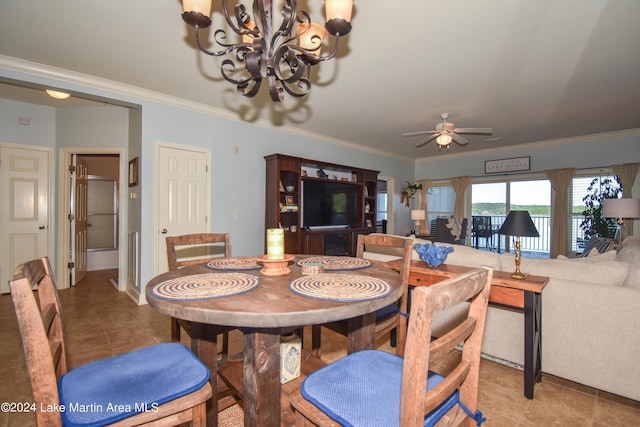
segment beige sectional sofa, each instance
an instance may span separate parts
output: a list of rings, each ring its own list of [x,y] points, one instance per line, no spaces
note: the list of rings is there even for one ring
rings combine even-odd
[[[542,371],[563,378],[625,397],[640,401],[640,239],[631,237],[624,241],[618,250],[583,258],[533,259],[522,257],[521,269],[524,273],[550,277],[550,281],[542,293]],[[483,346],[485,354],[522,365],[524,361],[524,337],[523,314],[496,307],[489,307]],[[487,265],[499,270],[511,272],[515,270],[514,255],[482,251],[465,246],[453,245],[454,249],[447,258],[446,263],[474,267]],[[436,337],[456,317],[464,314],[450,311],[441,313],[434,323]],[[394,259],[394,254],[379,254],[372,248],[365,256],[382,260]],[[429,242],[416,238],[416,243]],[[453,246],[437,242],[436,245]],[[414,258],[419,258],[414,250]]]

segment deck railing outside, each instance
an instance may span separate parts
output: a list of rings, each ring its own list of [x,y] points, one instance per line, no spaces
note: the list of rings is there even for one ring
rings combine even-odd
[[[534,216],[531,217],[534,224],[540,235],[538,238],[526,237],[521,237],[521,251],[534,252],[542,254],[549,254],[550,248],[550,216]],[[498,246],[500,247],[501,252],[505,250],[507,240],[512,236],[499,235],[497,231],[506,219],[506,215],[483,215],[491,217],[491,223],[496,233],[493,238],[492,247],[497,250]],[[513,240],[509,240],[512,250],[515,245]],[[499,245],[497,239],[500,239]]]
[[[533,215],[531,217],[540,235],[538,238],[525,237],[521,237],[521,251],[533,252],[542,254],[546,253],[548,255],[550,251],[550,239],[551,231],[550,216],[539,216]],[[572,217],[569,232],[571,237],[570,240],[571,244],[569,250],[575,253],[581,253],[584,248],[583,232],[580,228],[580,224],[584,218],[581,217]],[[501,251],[505,250],[506,239],[510,239],[510,236],[499,235],[497,232],[506,217],[505,215],[484,215],[491,217],[491,222],[496,231],[494,246],[497,250],[497,239],[501,239],[500,244]],[[514,248],[513,239],[509,247]]]

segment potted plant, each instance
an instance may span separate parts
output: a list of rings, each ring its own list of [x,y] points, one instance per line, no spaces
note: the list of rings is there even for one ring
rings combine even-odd
[[[585,202],[585,208],[582,213],[584,220],[580,223],[580,227],[584,233],[584,242],[588,241],[591,237],[596,236],[607,238],[614,238],[617,226],[616,218],[605,218],[603,215],[603,203],[604,199],[613,198],[617,198],[622,190],[618,177],[614,175],[614,179],[608,178],[602,179],[599,177],[593,179],[587,189],[588,193],[582,200]]]

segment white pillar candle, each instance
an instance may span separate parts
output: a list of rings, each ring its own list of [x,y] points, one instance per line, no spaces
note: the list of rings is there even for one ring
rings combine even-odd
[[[284,259],[284,229],[280,228],[275,228],[273,229],[267,229],[267,259]]]

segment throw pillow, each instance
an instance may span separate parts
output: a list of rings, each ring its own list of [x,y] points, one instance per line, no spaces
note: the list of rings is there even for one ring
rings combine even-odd
[[[603,253],[613,248],[614,243],[614,239],[608,239],[596,236],[593,236],[586,244],[582,256],[583,257],[589,256],[591,251],[594,249],[596,249],[598,253]]]

